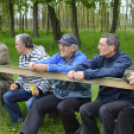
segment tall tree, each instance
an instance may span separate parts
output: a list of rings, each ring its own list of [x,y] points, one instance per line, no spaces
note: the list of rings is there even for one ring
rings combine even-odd
[[[0,32],[2,28],[2,16],[0,14]]]
[[[11,20],[11,36],[14,37],[15,36],[14,23],[14,15],[13,4],[13,0],[9,0],[9,8]]]
[[[107,5],[106,0],[100,0],[100,7],[101,11],[100,9],[101,17],[101,32],[107,31],[106,30],[106,3]]]
[[[54,40],[57,44],[58,41],[61,37],[62,36],[60,27],[59,20],[57,19],[55,11],[53,7],[49,5],[49,2],[51,2],[51,0],[47,0],[48,4],[49,18],[50,16],[51,25],[53,33]]]
[[[119,8],[119,0],[114,0],[113,11],[113,15],[112,26],[110,32],[111,33],[115,33],[117,25],[118,14]]]
[[[46,34],[49,34],[50,24],[49,14],[47,10],[47,25]]]
[[[33,37],[35,38],[39,38],[38,27],[38,0],[36,0],[33,4]]]
[[[76,4],[76,0],[73,0],[72,3],[72,15],[73,21],[73,25],[75,32],[75,36],[76,36],[78,41],[78,45],[81,46],[81,41],[79,36],[79,32],[77,22],[77,11]]]
[[[131,16],[132,16],[132,26],[134,29],[134,0],[131,0],[131,3],[129,4]]]
[[[28,12],[28,6],[29,6],[27,2],[27,0],[23,1],[25,2],[25,13],[24,11],[25,19],[25,28],[28,29],[28,20],[27,16]]]
[[[46,6],[47,5],[43,4],[42,13],[42,28],[45,29],[46,19],[46,14],[47,16],[46,10]]]
[[[87,7],[87,29],[89,29],[89,9]]]

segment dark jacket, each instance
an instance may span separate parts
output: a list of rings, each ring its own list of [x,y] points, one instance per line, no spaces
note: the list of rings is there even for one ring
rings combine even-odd
[[[122,78],[124,71],[132,65],[132,63],[130,57],[126,54],[119,51],[112,57],[108,58],[103,57],[99,55],[95,57],[91,60],[89,60],[84,63],[80,65],[75,66],[72,70],[79,71],[84,71],[84,75],[85,79],[93,79],[103,77],[109,77]],[[134,95],[133,97],[134,91],[132,90],[122,89],[111,87],[100,86],[100,91],[99,91],[97,99],[100,100],[105,103],[112,102],[118,100],[123,100],[127,102],[132,106],[134,105]]]

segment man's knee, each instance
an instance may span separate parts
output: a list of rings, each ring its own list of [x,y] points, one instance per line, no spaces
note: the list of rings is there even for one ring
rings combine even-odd
[[[106,105],[102,105],[99,110],[99,114],[101,118],[108,116],[106,115],[111,115],[112,112],[113,114],[112,108],[110,108]]]
[[[67,107],[69,107],[65,105],[63,101],[61,102],[57,105],[57,110],[58,108],[59,113],[63,113],[67,112]]]
[[[7,92],[3,94],[2,98],[4,101],[5,102],[9,100],[10,98],[10,96],[8,92]]]
[[[31,102],[27,101],[26,104],[27,111],[30,111],[32,105]]]
[[[86,106],[84,105],[82,105],[79,109],[80,115],[83,116],[89,116],[90,113],[88,111]]]

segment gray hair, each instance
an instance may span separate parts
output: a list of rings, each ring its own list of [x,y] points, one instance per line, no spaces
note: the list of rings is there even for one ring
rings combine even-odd
[[[115,45],[115,49],[113,49],[117,52],[119,50],[120,44],[120,38],[113,33],[106,33],[102,35],[101,38],[107,38],[107,45],[109,45],[109,46],[113,44]]]
[[[78,47],[76,46],[78,45],[72,44],[71,47],[75,46],[77,48],[75,49],[76,51]]]
[[[25,47],[29,48],[33,48],[32,38],[31,38],[29,34],[23,33],[21,34],[19,34],[15,36],[16,41],[17,41],[20,46],[24,43],[25,45]]]

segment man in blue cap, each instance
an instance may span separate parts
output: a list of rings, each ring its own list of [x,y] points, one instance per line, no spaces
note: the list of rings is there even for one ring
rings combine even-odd
[[[20,131],[21,134],[37,134],[38,131],[40,127],[44,120],[45,114],[53,111],[57,109],[61,117],[65,131],[66,134],[78,134],[80,131],[80,126],[78,121],[76,118],[75,111],[78,111],[80,106],[83,104],[91,101],[91,89],[90,84],[77,83],[73,82],[62,81],[58,80],[54,80],[55,87],[53,92],[55,93],[47,97],[43,97],[43,98],[35,102],[32,107],[26,118],[22,127]],[[35,70],[41,72],[45,71],[54,72],[68,72],[71,68],[77,64],[83,63],[83,62],[87,60],[87,58],[85,54],[77,49],[77,40],[75,36],[72,34],[68,33],[63,35],[59,42],[58,47],[59,45],[60,52],[47,59],[40,62],[33,63],[33,62],[29,64],[29,69],[33,71]]]

